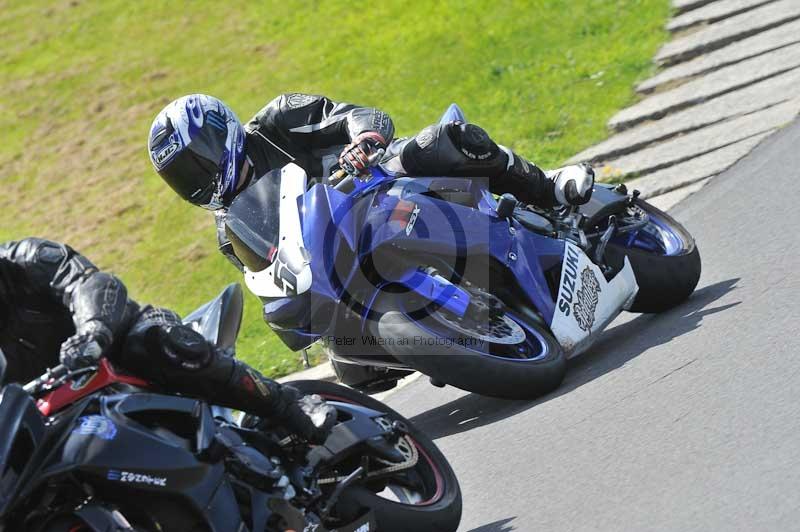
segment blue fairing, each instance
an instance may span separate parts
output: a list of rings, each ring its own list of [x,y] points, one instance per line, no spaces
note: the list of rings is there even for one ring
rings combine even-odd
[[[469,179],[424,177],[393,179],[375,168],[372,179],[357,183],[357,189],[348,195],[321,184],[312,187],[299,199],[304,244],[310,255],[313,283],[307,298],[303,300],[304,323],[311,321],[309,317],[325,311],[332,305],[346,304],[366,318],[376,295],[388,284],[403,285],[458,314],[463,314],[469,301],[468,292],[440,277],[436,279],[418,269],[427,265],[410,263],[400,270],[380,273],[373,282],[374,294],[354,298],[349,289],[364,277],[364,265],[379,262],[384,250],[391,249],[423,256],[433,251],[439,255],[454,257],[456,262],[491,257],[513,274],[530,305],[549,321],[554,313],[554,302],[543,271],[560,264],[564,246],[562,242],[527,231],[515,221],[502,220],[496,215],[494,199],[480,182]],[[429,195],[430,191],[447,188],[472,193],[477,208],[450,202]],[[307,343],[316,337],[332,334],[335,323],[326,321],[326,329],[299,327],[294,332],[297,343]],[[411,233],[406,232],[407,224],[391,218],[401,202],[415,207],[419,212]],[[292,308],[288,298],[269,303],[271,309]],[[283,329],[282,337],[293,333]],[[346,260],[334,260],[343,256],[351,257]],[[452,112],[460,113],[455,105]]]
[[[619,242],[624,240],[624,246],[631,248],[638,248],[649,252],[662,254],[669,256],[677,255],[684,252],[685,248],[684,244],[680,237],[673,232],[667,222],[660,217],[651,215],[649,219],[651,227],[638,231],[632,233],[623,239],[614,239]],[[659,234],[654,234],[654,229]]]
[[[370,179],[354,181],[354,191],[344,194],[327,185],[317,184],[299,198],[303,241],[307,252],[313,279],[311,288],[301,296],[289,296],[268,302],[267,307],[281,317],[298,312],[297,327],[281,322],[279,335],[291,345],[307,345],[317,338],[337,334],[337,320],[359,318],[362,332],[377,297],[388,286],[413,291],[458,315],[463,315],[469,304],[469,293],[455,284],[463,271],[450,274],[465,264],[500,270],[507,287],[519,300],[515,303],[540,315],[547,324],[551,323],[555,310],[553,292],[560,280],[559,273],[565,250],[565,241],[528,230],[515,219],[501,219],[496,212],[496,202],[486,183],[475,179],[439,177],[395,178],[374,167]],[[627,197],[606,186],[598,185],[592,201],[580,209],[589,218],[601,219],[626,207]],[[460,108],[453,103],[441,118],[441,122],[466,119]],[[651,245],[643,231],[630,245],[644,248]],[[437,275],[443,256],[452,261],[451,271]],[[452,200],[441,192],[457,192],[459,201]],[[675,246],[667,239],[665,253],[669,254]]]
[[[301,205],[303,238],[307,249],[311,254],[311,265],[314,282],[311,289],[314,301],[320,297],[333,299],[339,301],[343,287],[358,264],[353,262],[349,270],[341,271],[330,258],[335,257],[345,248],[348,253],[354,253],[357,243],[356,218],[363,205],[353,198],[321,184],[316,184],[300,199]]]

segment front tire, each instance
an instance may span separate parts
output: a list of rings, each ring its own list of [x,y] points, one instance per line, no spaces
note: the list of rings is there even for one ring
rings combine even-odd
[[[501,319],[510,327],[522,332],[516,343],[509,342],[495,343],[485,337],[470,336],[464,329],[458,330],[446,316],[444,309],[438,309],[423,313],[423,317],[417,316],[418,312],[407,312],[404,308],[420,308],[420,302],[408,294],[394,294],[386,292],[380,295],[374,308],[381,310],[378,317],[369,323],[370,333],[388,341],[385,349],[402,362],[438,381],[478,394],[507,399],[534,399],[555,389],[562,383],[566,369],[566,360],[562,348],[544,324],[520,318],[509,312],[504,312]]]
[[[635,239],[612,239],[606,248],[605,257],[608,266],[617,269],[622,268],[625,255],[629,259],[639,286],[639,292],[629,310],[633,312],[648,313],[657,313],[665,311],[679,304],[688,298],[697,286],[701,273],[701,261],[699,251],[692,235],[678,222],[668,214],[642,200],[637,199],[633,208],[639,208],[650,216],[650,221]]]
[[[456,476],[447,460],[432,441],[409,421],[386,405],[368,396],[350,388],[324,381],[309,381],[294,381],[289,383],[304,395],[317,394],[327,400],[343,402],[360,405],[385,413],[390,419],[403,422],[408,428],[408,434],[418,449],[422,466],[429,468],[436,480],[435,494],[427,501],[416,504],[406,504],[389,500],[378,495],[363,487],[350,488],[343,493],[340,502],[351,507],[369,508],[375,513],[379,530],[387,532],[455,532],[460,522],[462,509],[461,492]]]

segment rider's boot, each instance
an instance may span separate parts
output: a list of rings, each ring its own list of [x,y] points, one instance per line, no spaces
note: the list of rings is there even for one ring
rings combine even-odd
[[[556,204],[555,193],[555,183],[547,177],[543,171],[523,157],[506,148],[501,147],[508,156],[508,163],[505,171],[498,176],[494,177],[490,182],[492,192],[510,193],[514,195],[518,201],[528,204],[533,204],[545,208],[550,208]]]

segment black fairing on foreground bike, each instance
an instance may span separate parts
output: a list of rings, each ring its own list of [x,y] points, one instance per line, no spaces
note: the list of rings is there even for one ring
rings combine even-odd
[[[386,414],[358,405],[333,401],[327,401],[339,411],[340,422],[334,426],[324,444],[313,448],[307,455],[310,465],[315,466],[321,463],[336,463],[346,458],[361,449],[362,444],[368,444],[372,449],[382,447],[380,442],[385,442],[386,432],[374,419],[384,417]]]
[[[604,218],[622,211],[627,208],[629,200],[629,196],[616,191],[616,186],[602,183],[596,183],[593,190],[592,196],[587,204],[580,206],[579,212],[586,217],[585,227],[592,227]]]
[[[31,397],[18,384],[9,384],[3,388],[0,403],[0,516],[4,515],[15,500],[34,452],[39,446],[45,435],[44,421]]]
[[[69,433],[54,455],[57,459],[51,468],[45,467],[39,475],[41,482],[52,476],[73,474],[99,487],[107,500],[127,501],[141,493],[182,501],[198,514],[204,515],[216,530],[238,530],[242,523],[238,505],[226,476],[223,463],[205,463],[198,456],[210,442],[208,421],[212,416],[207,405],[191,399],[153,394],[135,394],[128,396],[111,396],[100,399],[100,411],[89,419],[81,417],[68,429]],[[166,419],[171,420],[171,430],[162,428]],[[147,449],[147,456],[142,456],[142,449]]]

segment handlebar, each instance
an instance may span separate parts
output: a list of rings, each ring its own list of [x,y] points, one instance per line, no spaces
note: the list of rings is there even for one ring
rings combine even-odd
[[[335,172],[329,177],[329,182],[332,183],[336,183],[336,187],[342,183],[337,183],[341,180],[347,176],[348,174],[344,169],[340,169]]]
[[[52,381],[58,381],[78,372],[72,371],[64,365],[59,365],[49,369],[41,376],[35,379],[23,386],[24,391],[29,394],[35,394],[39,392],[41,388]],[[82,369],[77,371],[82,372]]]
[[[343,168],[341,168],[335,172],[328,178],[328,182],[337,190],[346,189],[349,184],[354,178],[358,178],[359,176],[350,172]],[[376,166],[385,153],[385,149],[381,148],[375,152],[375,153],[368,157],[368,167]]]

